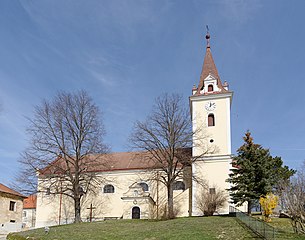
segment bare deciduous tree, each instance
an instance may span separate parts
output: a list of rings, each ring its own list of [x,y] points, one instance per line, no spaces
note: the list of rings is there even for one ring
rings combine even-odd
[[[214,152],[210,149],[205,149],[203,154],[192,158],[192,147],[194,147],[193,139],[194,137],[203,138],[204,134],[201,128],[197,127],[196,133],[192,129],[192,122],[189,110],[183,103],[181,95],[175,94],[164,94],[157,98],[154,105],[151,113],[145,121],[139,121],[135,123],[134,130],[130,138],[131,145],[136,149],[148,152],[147,160],[154,162],[154,168],[158,170],[153,180],[159,181],[165,185],[167,189],[167,211],[169,219],[174,218],[174,210],[173,185],[177,179],[184,179],[187,169],[191,167],[192,163],[202,156],[204,154],[208,152]],[[188,177],[192,177],[190,173]]]
[[[305,162],[304,162],[302,167],[299,171],[298,169],[296,176],[292,177],[292,179],[285,186],[283,191],[282,192],[282,196],[283,204],[287,211],[287,212],[291,219],[292,226],[294,230],[294,232],[299,233],[305,234]]]
[[[31,184],[34,187],[35,174],[39,174],[38,191],[48,192],[52,194],[62,194],[72,198],[74,202],[75,218],[75,222],[81,222],[81,199],[84,194],[94,190],[101,180],[93,170],[100,163],[99,159],[103,154],[107,152],[107,148],[103,142],[103,137],[105,133],[101,119],[99,109],[85,91],[81,91],[74,93],[70,93],[62,92],[58,93],[52,101],[43,101],[43,103],[35,108],[35,115],[30,121],[30,125],[27,130],[29,137],[29,147],[22,153],[22,157],[20,161],[22,165],[22,170],[19,176],[19,182]]]
[[[202,187],[202,192],[201,190],[200,195],[198,198],[198,207],[202,213],[206,216],[211,216],[218,210],[222,207],[224,206],[228,199],[228,197],[225,191],[215,186],[213,188],[209,188],[208,185]]]

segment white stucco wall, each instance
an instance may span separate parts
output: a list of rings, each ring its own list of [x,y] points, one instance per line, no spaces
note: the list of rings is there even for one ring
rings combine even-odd
[[[11,232],[20,231],[22,226],[22,216],[23,202],[21,198],[16,197],[5,194],[0,194],[0,233],[3,234]],[[16,202],[15,203],[15,207],[13,211],[9,210],[10,205],[10,201]]]
[[[23,209],[23,213],[22,220],[23,228],[26,229],[32,228],[35,227],[36,219],[36,209],[32,208],[26,208],[28,209]]]
[[[224,190],[228,200],[224,207],[217,212],[220,214],[225,214],[229,213],[229,194],[226,190],[230,185],[225,180],[228,179],[228,175],[230,171],[231,163],[231,158],[227,157],[219,158],[214,157],[213,159],[208,159],[197,161],[194,165],[194,169],[195,169],[194,173],[197,178],[202,180],[204,184],[205,184],[210,188],[215,188],[221,191]],[[202,212],[198,209],[197,205],[201,198],[200,194],[202,190],[202,186],[197,182],[193,180],[193,188],[194,192],[193,197],[193,216],[202,215]]]
[[[202,215],[197,206],[200,197],[199,195],[201,186],[198,182],[198,179],[206,184],[211,188],[219,188],[219,190],[226,190],[231,186],[226,181],[229,176],[231,165],[231,137],[230,116],[230,112],[232,93],[219,93],[221,94],[195,96],[191,96],[190,100],[193,123],[193,131],[198,131],[200,135],[194,136],[193,156],[202,156],[192,165],[193,173],[197,180],[193,182],[192,207],[192,215]],[[214,114],[215,120],[215,126],[208,126],[208,116],[210,113]],[[229,212],[229,195],[227,191],[228,200],[227,204],[219,211],[220,214],[224,214]],[[216,105],[215,109],[206,110],[206,104],[210,102],[215,103]],[[211,144],[210,140],[214,140]]]
[[[90,212],[89,208],[91,203],[94,208],[92,212],[93,220],[101,220],[111,218],[123,218],[127,219],[131,218],[131,211],[134,206],[140,207],[141,211],[141,218],[154,218],[162,216],[167,197],[167,192],[165,187],[162,183],[154,181],[148,181],[147,179],[151,178],[151,174],[145,171],[133,170],[127,171],[103,172],[103,178],[108,179],[96,190],[96,194],[89,194],[83,198],[81,216],[83,221],[89,221]],[[73,201],[65,196],[62,195],[62,200],[60,200],[60,195],[55,196],[38,193],[37,198],[36,223],[36,227],[41,227],[55,225],[59,224],[60,201],[61,205],[61,216],[60,220],[61,224],[70,223],[73,221],[74,215]],[[183,191],[179,190],[174,190],[174,204],[176,207],[177,216],[188,216],[188,206],[189,202],[188,189]],[[144,182],[148,184],[149,188],[149,193],[152,199],[151,201],[147,199],[143,199],[135,197],[130,199],[123,199],[130,186],[139,182]],[[103,193],[103,187],[108,184],[114,185],[114,193]],[[157,208],[159,212],[157,213]]]
[[[191,103],[193,126],[193,130],[198,133],[194,138],[193,156],[198,156],[202,154],[207,148],[214,149],[213,146],[217,146],[216,150],[211,155],[231,155],[231,140],[230,117],[230,102],[231,94],[220,94],[213,96],[191,96]],[[214,114],[215,120],[215,126],[208,126],[208,116],[210,113]],[[216,108],[210,111],[206,110],[205,105],[210,102],[216,103]],[[213,143],[209,142],[213,138]]]

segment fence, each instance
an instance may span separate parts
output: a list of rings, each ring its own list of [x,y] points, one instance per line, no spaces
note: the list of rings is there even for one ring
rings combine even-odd
[[[258,219],[250,216],[243,212],[239,210],[232,206],[230,206],[230,214],[234,214],[236,217],[238,219],[243,223],[255,233],[264,239],[275,239],[275,236],[276,232],[274,228],[261,220]]]

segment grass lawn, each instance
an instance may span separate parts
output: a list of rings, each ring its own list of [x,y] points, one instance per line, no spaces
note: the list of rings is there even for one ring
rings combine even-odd
[[[293,231],[293,229],[290,222],[290,219],[286,218],[272,218],[272,222],[268,223],[272,226],[277,229],[277,239],[305,239],[305,236],[295,234]]]
[[[204,217],[180,218],[166,221],[144,220],[111,220],[100,222],[74,224],[51,227],[49,234],[45,234],[43,229],[32,230],[9,235],[9,240],[70,240],[123,240],[161,240],[170,239],[181,240],[228,239],[232,240],[245,239],[259,239],[233,217],[214,216],[212,217]],[[273,218],[270,224],[277,229],[276,239],[305,239],[305,237],[293,233],[289,219],[279,218]]]
[[[267,223],[276,229],[276,235],[275,239],[303,239],[305,240],[305,235],[299,235],[294,233],[290,222],[291,220],[287,218],[283,218],[273,217],[271,222]],[[255,215],[254,217],[260,218],[261,220],[262,216],[263,215]]]
[[[174,220],[163,221],[145,220],[112,220],[101,222],[75,224],[52,227],[51,226],[49,234],[45,234],[43,229],[39,229],[23,232],[17,234],[9,235],[9,239],[15,239],[22,240],[29,236],[29,240],[80,240],[96,240],[101,239],[110,240],[135,240],[139,239],[144,240],[154,240],[173,239],[177,240],[228,239],[238,240],[239,239],[255,239],[254,235],[238,223],[235,218],[227,217],[214,216],[212,217],[179,218]]]

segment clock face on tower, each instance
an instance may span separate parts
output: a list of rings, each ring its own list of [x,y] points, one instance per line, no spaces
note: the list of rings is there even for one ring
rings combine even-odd
[[[205,107],[207,111],[211,111],[215,110],[216,106],[216,103],[211,101],[210,101],[206,103],[205,106]]]

